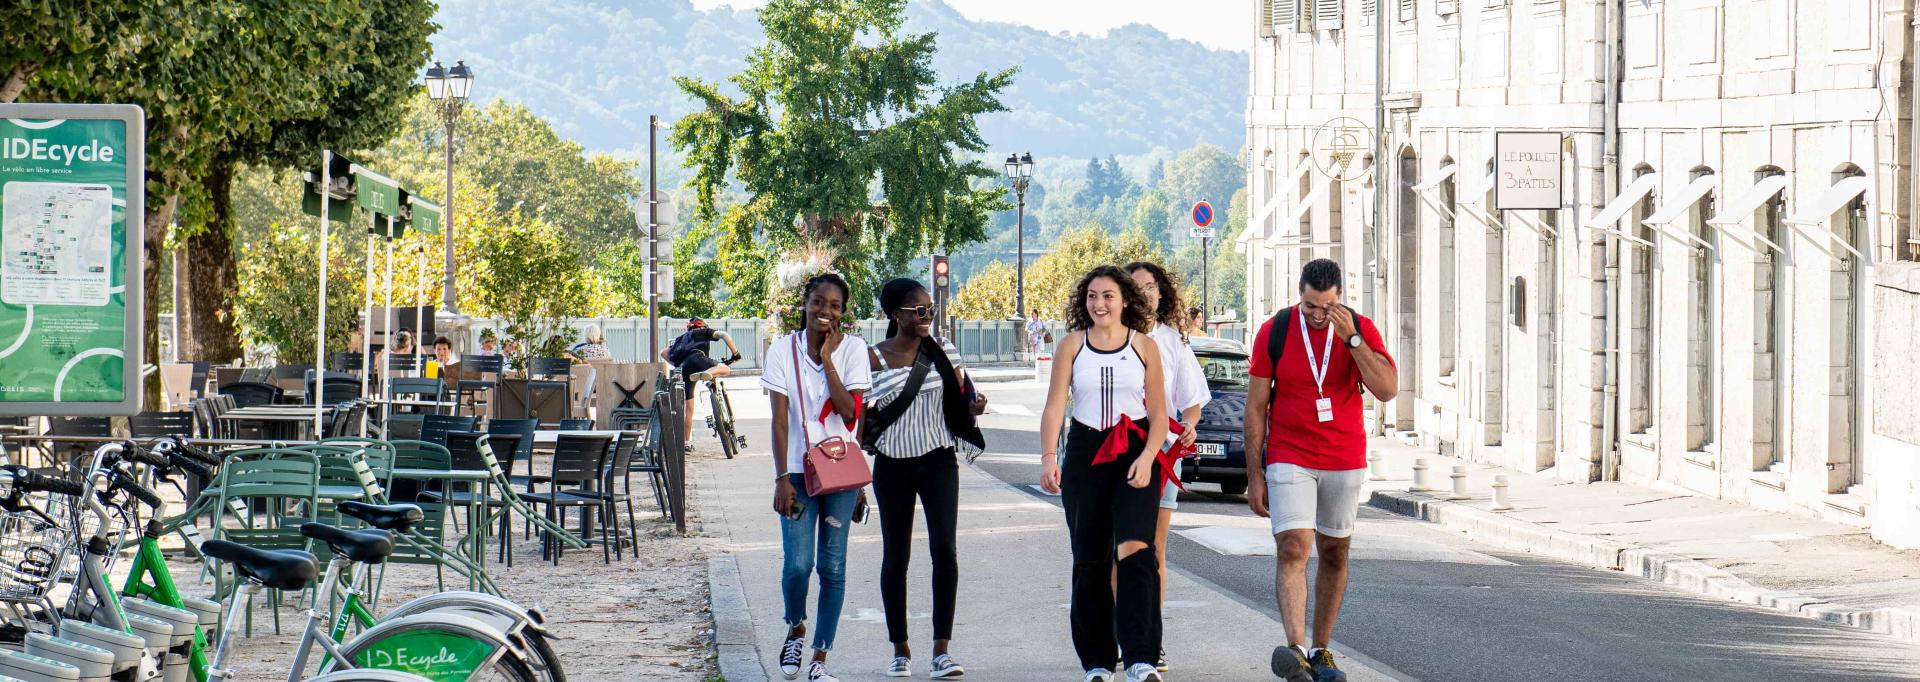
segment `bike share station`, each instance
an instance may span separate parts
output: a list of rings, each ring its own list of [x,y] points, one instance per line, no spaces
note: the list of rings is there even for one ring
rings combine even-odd
[[[631,395],[622,429],[620,446],[645,452],[632,469],[612,470],[611,435],[582,489],[518,493],[511,478],[512,452],[496,458],[487,432],[450,433],[444,442],[471,459],[450,456],[448,447],[415,440],[384,440],[392,423],[334,418],[330,439],[322,422],[353,405],[327,406],[323,395],[298,408],[318,440],[258,442],[207,433],[140,438],[63,438],[22,428],[0,445],[0,682],[235,680],[234,661],[246,659],[255,616],[293,605],[301,635],[284,680],[562,681],[565,677],[540,611],[510,602],[486,572],[487,541],[497,527],[504,560],[517,512],[557,564],[563,547],[586,548],[590,541],[554,519],[555,499],[598,491],[605,498],[600,543],[608,551],[614,479],[654,463],[656,501],[684,524],[684,391],[672,373],[656,377],[652,396]],[[0,104],[0,418],[91,419],[143,417],[144,112],[132,105]],[[328,152],[305,184],[321,229],[320,325],[325,330],[325,251],[331,225],[360,223],[390,246],[400,229],[438,224],[440,210],[378,173]],[[469,590],[441,590],[380,612],[380,587],[388,561],[430,565],[467,579]],[[451,537],[436,519],[463,505],[468,512],[465,537]],[[179,569],[184,558],[198,559],[198,569]],[[323,333],[315,357],[328,357]],[[175,548],[172,568],[162,544]],[[400,500],[401,487],[420,491]]]

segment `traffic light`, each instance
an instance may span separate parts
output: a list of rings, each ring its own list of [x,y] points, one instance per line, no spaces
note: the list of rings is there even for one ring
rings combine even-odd
[[[943,255],[932,256],[935,317],[935,330],[945,330],[947,302],[950,296],[950,265],[948,257]],[[945,338],[945,334],[941,332],[938,336]]]

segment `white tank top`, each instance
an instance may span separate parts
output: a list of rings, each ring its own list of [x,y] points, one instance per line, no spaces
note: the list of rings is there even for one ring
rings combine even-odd
[[[1138,420],[1148,416],[1145,401],[1145,364],[1132,346],[1134,332],[1129,331],[1125,343],[1116,349],[1104,350],[1094,347],[1083,333],[1083,346],[1073,360],[1071,389],[1073,404],[1072,416],[1075,421],[1092,428],[1103,430],[1113,427],[1122,419]]]

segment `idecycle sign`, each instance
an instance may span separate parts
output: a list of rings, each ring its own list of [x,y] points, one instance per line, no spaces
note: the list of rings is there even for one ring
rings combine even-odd
[[[133,415],[140,408],[140,384],[144,194],[144,113],[132,105],[0,104],[0,415]]]

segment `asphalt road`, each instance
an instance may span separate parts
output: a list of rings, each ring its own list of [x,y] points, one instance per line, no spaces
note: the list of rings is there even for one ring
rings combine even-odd
[[[1824,623],[1700,597],[1641,579],[1483,546],[1432,525],[1364,507],[1355,543],[1350,585],[1335,638],[1335,652],[1361,656],[1385,671],[1418,680],[1749,680],[1753,679],[1920,680],[1920,646]],[[1250,646],[1271,647],[1282,637],[1272,602],[1273,557],[1248,555],[1272,544],[1259,520],[1246,508],[1243,497],[1221,495],[1213,485],[1197,484],[1185,496],[1168,549],[1170,567],[1218,587],[1222,593],[1276,618],[1271,633],[1246,633]],[[1058,499],[1038,493],[1038,416],[1046,388],[1035,382],[1021,382],[986,386],[996,411],[984,420],[990,448],[975,466],[1039,499],[1057,504]],[[1177,677],[1180,652],[1168,652]]]

